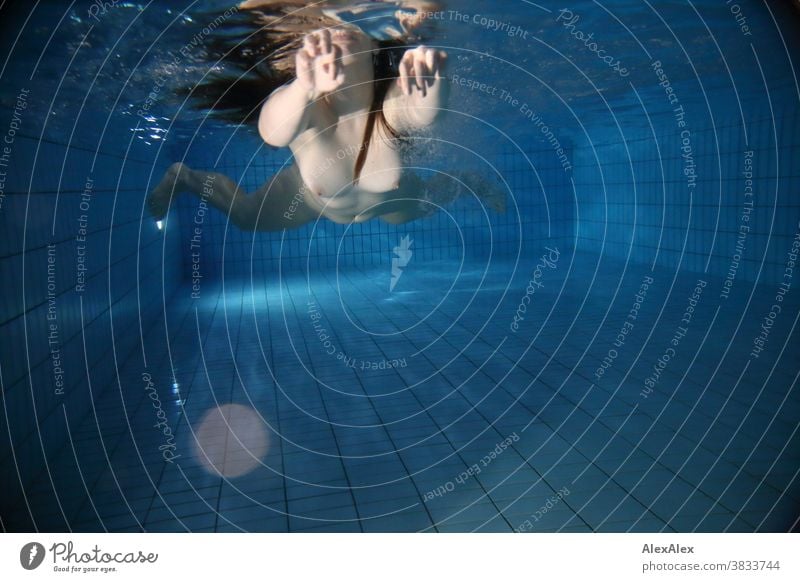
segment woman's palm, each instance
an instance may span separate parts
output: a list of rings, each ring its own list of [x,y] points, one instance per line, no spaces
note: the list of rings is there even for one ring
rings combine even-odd
[[[329,31],[321,30],[309,34],[305,37],[303,47],[298,50],[296,57],[296,76],[306,89],[316,97],[336,90],[344,83],[341,60],[341,49],[332,43]]]

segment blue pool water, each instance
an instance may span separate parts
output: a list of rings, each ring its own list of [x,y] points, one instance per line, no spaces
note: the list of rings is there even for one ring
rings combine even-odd
[[[420,172],[476,170],[508,191],[508,211],[500,214],[465,196],[432,217],[397,226],[378,221],[349,225],[322,222],[282,233],[244,233],[192,196],[177,198],[161,230],[146,213],[145,197],[173,161],[226,174],[253,192],[289,160],[288,151],[266,147],[251,128],[228,126],[190,108],[171,88],[200,80],[209,69],[202,47],[212,8],[225,10],[227,2],[70,3],[0,8],[0,226],[0,380],[2,384],[0,525],[4,531],[791,531],[800,520],[800,403],[798,399],[800,283],[795,263],[800,242],[800,86],[797,75],[800,11],[794,2],[578,0],[564,6],[515,0],[497,4],[469,0],[444,6],[423,30],[425,43],[448,51],[451,94],[445,124],[416,140],[406,163]]]

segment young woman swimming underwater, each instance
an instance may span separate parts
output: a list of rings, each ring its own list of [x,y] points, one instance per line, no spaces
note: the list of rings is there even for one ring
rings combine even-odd
[[[322,217],[338,223],[362,222],[376,217],[395,225],[435,213],[436,209],[463,194],[475,194],[497,211],[505,211],[505,194],[473,173],[437,174],[427,181],[404,167],[397,144],[433,126],[446,106],[448,83],[444,73],[448,56],[444,51],[425,46],[408,47],[408,31],[424,19],[425,2],[411,2],[417,5],[375,2],[330,8],[317,4],[305,8],[300,2],[249,1],[240,5],[238,26],[244,20],[252,32],[246,38],[221,35],[211,40],[209,54],[238,69],[195,86],[189,92],[199,104],[224,119],[239,123],[255,123],[264,142],[275,147],[290,147],[295,162],[285,167],[254,193],[243,192],[229,176],[192,169],[180,162],[172,165],[148,198],[148,209],[157,220],[166,216],[174,193],[190,192],[225,213],[239,229],[272,231],[295,228]]]

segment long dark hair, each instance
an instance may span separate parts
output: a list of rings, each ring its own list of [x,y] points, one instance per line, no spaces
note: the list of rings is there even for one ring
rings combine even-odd
[[[295,53],[302,45],[304,36],[313,30],[335,26],[340,22],[326,16],[319,11],[302,10],[295,1],[265,3],[253,9],[241,9],[222,18],[219,13],[205,12],[199,20],[218,23],[205,42],[206,54],[209,61],[222,69],[218,72],[210,72],[199,84],[179,89],[181,96],[190,96],[193,106],[208,111],[211,117],[237,124],[256,124],[262,104],[273,91],[291,81],[295,76]],[[378,41],[378,49],[373,55],[374,77],[374,92],[363,139],[355,164],[355,183],[358,182],[377,125],[383,130],[386,138],[393,142],[401,138],[400,133],[388,123],[384,115],[383,104],[390,87],[399,74],[397,65],[406,45],[404,40]]]

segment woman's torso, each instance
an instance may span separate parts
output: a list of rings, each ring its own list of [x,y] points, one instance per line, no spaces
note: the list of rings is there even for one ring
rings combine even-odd
[[[342,223],[361,222],[397,209],[392,201],[399,196],[403,171],[400,153],[394,145],[388,141],[382,128],[375,127],[358,183],[354,184],[355,166],[362,143],[366,116],[359,114],[341,118],[324,131],[310,131],[300,136],[291,146],[302,179],[305,185],[305,198],[308,205],[330,220]]]

